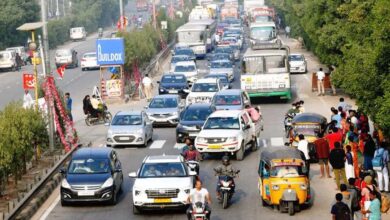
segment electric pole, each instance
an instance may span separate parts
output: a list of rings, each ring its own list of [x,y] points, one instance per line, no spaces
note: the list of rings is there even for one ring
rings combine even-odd
[[[119,0],[120,6],[120,20],[119,18],[120,24],[120,29],[123,30],[124,30],[124,11],[123,4],[123,0]]]
[[[51,75],[50,63],[49,54],[48,32],[47,27],[47,17],[46,0],[41,0],[41,17],[43,25],[42,29],[43,39],[43,45],[40,45],[41,47],[43,46],[43,54],[40,55],[44,57],[44,61],[46,61],[42,64],[46,68],[42,69],[47,72],[43,74],[50,77]],[[53,100],[47,100],[49,101],[48,110],[49,133],[49,145],[50,149],[54,150],[54,132],[53,109],[50,104]],[[58,8],[58,3],[57,6]]]

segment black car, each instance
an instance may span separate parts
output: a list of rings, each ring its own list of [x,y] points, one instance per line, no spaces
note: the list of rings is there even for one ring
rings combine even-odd
[[[117,203],[117,195],[121,188],[123,177],[121,165],[116,152],[111,148],[82,148],[74,152],[67,168],[63,168],[59,171],[64,175],[61,185],[60,193],[61,195],[61,204],[64,206],[72,202],[107,202],[113,205]]]
[[[159,86],[158,90],[160,95],[163,94],[179,94],[182,98],[186,98],[189,92],[189,85],[186,76],[183,74],[164,74],[161,79],[161,81],[158,81]]]
[[[204,123],[210,114],[216,110],[214,106],[208,103],[195,103],[186,107],[184,111],[180,115],[180,121],[176,128],[176,141],[181,144],[187,136],[192,139],[195,139]]]

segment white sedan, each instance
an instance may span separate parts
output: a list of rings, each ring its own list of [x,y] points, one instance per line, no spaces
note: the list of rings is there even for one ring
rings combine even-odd
[[[290,67],[290,73],[306,73],[307,71],[307,62],[303,54],[290,54],[288,58]]]
[[[83,55],[81,59],[81,67],[82,71],[93,69],[99,69],[100,67],[97,63],[97,57],[96,52],[90,52],[83,54]]]

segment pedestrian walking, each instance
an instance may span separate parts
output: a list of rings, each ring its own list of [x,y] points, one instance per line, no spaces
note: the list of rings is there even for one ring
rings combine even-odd
[[[346,153],[345,170],[347,179],[354,178],[355,178],[354,166],[353,162],[353,157],[357,156],[358,155],[354,155],[351,151],[351,147],[352,146],[348,145],[346,147]]]
[[[65,94],[65,103],[66,109],[69,119],[69,120],[73,122],[72,109],[72,98],[70,97],[70,93],[68,92],[66,93]]]
[[[318,96],[323,96],[325,95],[325,91],[324,84],[325,74],[322,68],[319,68],[319,72],[318,70],[316,74],[317,78],[317,82]]]
[[[285,33],[287,39],[288,37],[289,39],[290,35],[291,28],[288,26],[285,27]]]
[[[148,102],[149,101],[152,99],[152,95],[153,85],[151,78],[149,78],[148,74],[145,74],[144,79],[143,77],[142,84],[144,89],[144,93]]]
[[[369,190],[369,198],[370,200],[368,204],[362,211],[363,214],[368,214],[368,220],[381,220],[381,203],[378,197],[378,195],[374,188],[373,190]]]
[[[350,109],[351,111],[352,106],[350,104],[346,103],[344,98],[342,97],[339,98],[339,102],[337,106],[338,107],[342,107],[343,111],[348,112]]]
[[[375,152],[375,143],[371,135],[369,134],[368,134],[365,141],[364,146],[363,152],[364,160],[364,164],[363,166],[365,170],[372,170],[373,168],[372,164],[372,160],[374,156]]]
[[[348,206],[348,205],[343,202],[342,203],[343,197],[344,196],[340,193],[338,193],[335,195],[336,203],[332,206],[331,210],[332,218],[334,220],[348,220],[350,219],[351,211]]]
[[[383,143],[382,143],[376,151],[375,151],[373,160],[372,161],[373,168],[376,172],[378,179],[377,184],[378,182],[379,189],[381,192],[386,191],[384,192],[389,192],[389,177],[388,170],[389,154],[388,150],[384,148]]]
[[[301,151],[304,154],[307,168],[308,172],[307,173],[309,177],[310,165],[310,159],[308,147],[308,142],[305,138],[303,134],[300,134],[298,135],[299,139],[298,145],[297,149]]]
[[[23,108],[31,108],[33,105],[33,100],[28,90],[25,90],[25,92],[23,98]]]
[[[332,150],[331,151],[329,156],[329,160],[333,168],[333,172],[334,174],[337,187],[338,191],[340,188],[340,180],[341,178],[346,185],[347,181],[345,170],[345,156],[346,158],[345,152],[341,147],[341,146],[340,142],[337,142],[333,145],[335,145],[335,148]]]
[[[320,169],[320,174],[321,174],[320,178],[324,178],[325,176],[325,171],[328,178],[331,178],[329,166],[328,164],[329,160],[329,154],[330,150],[329,148],[329,144],[325,138],[324,138],[322,133],[319,133],[318,136],[319,137],[314,143],[318,160],[319,161]]]
[[[348,180],[348,184],[347,189],[350,193],[351,197],[351,211],[352,219],[362,220],[362,215],[360,211],[361,209],[360,205],[361,195],[361,191],[355,185],[356,179],[354,178],[349,178]]]
[[[24,64],[24,62],[19,54],[20,53],[16,53],[15,57],[16,67],[19,72],[21,70],[21,66],[25,65]]]
[[[343,196],[342,202],[346,204],[348,207],[350,211],[350,219],[353,219],[352,204],[353,203],[352,199],[352,195],[350,191],[348,191],[348,188],[346,184],[340,184],[340,191]]]

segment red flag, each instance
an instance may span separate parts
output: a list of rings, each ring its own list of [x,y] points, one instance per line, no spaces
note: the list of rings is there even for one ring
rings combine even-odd
[[[63,65],[57,68],[57,72],[61,78],[63,78],[65,71],[66,65]]]

